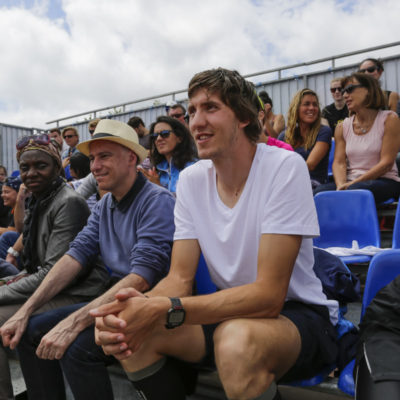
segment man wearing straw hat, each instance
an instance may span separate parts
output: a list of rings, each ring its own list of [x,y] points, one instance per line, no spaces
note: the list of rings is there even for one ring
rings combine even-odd
[[[69,250],[56,264],[37,290],[12,319],[5,323],[0,331],[5,345],[15,348],[26,331],[18,347],[22,369],[27,386],[29,398],[40,399],[62,399],[65,395],[62,371],[66,377],[76,399],[94,399],[113,398],[111,386],[106,367],[112,361],[94,341],[93,319],[88,312],[91,308],[110,302],[121,288],[132,287],[142,292],[147,291],[166,275],[169,267],[171,247],[174,229],[173,213],[174,199],[170,193],[157,185],[152,184],[137,171],[135,166],[147,156],[146,150],[139,144],[137,136],[133,129],[124,123],[112,120],[100,120],[91,139],[78,145],[79,151],[90,157],[92,172],[98,183],[100,189],[108,192],[94,208],[87,224],[71,244]],[[66,286],[72,283],[77,276],[84,273],[88,260],[99,253],[110,272],[115,284],[105,293],[90,303],[61,308],[29,319],[35,309],[48,301]]]

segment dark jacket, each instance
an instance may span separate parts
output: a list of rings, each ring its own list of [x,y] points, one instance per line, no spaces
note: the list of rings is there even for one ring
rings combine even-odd
[[[40,208],[37,228],[36,247],[36,257],[40,263],[36,272],[13,283],[0,287],[0,304],[16,304],[23,303],[36,289],[56,262],[67,252],[70,243],[85,225],[90,212],[85,200],[64,182],[56,191],[55,197],[44,207]],[[108,282],[108,275],[105,268],[98,262],[95,268],[90,269],[85,276],[78,276],[73,283],[64,289],[61,293],[77,296],[82,296],[82,301],[98,296],[105,288]]]

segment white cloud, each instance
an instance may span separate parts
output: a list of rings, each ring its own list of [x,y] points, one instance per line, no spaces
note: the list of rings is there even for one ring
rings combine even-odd
[[[243,74],[332,55],[395,41],[398,36],[398,24],[397,17],[400,13],[400,3],[396,0],[335,1],[314,0],[304,1],[287,0],[275,1],[222,0],[214,1],[179,0],[166,2],[161,0],[62,0],[65,19],[49,19],[50,2],[37,0],[34,7],[24,9],[23,2],[0,8],[0,49],[2,56],[0,67],[0,122],[45,127],[45,121],[75,113],[186,87],[188,81],[194,73],[206,68],[221,66],[238,69]]]

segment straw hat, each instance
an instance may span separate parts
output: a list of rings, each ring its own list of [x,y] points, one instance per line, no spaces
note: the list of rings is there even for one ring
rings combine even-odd
[[[102,119],[97,125],[93,135],[91,139],[81,143],[76,146],[79,151],[89,157],[89,144],[98,140],[105,140],[117,143],[133,151],[139,157],[139,163],[143,162],[147,155],[147,150],[139,144],[138,137],[134,129],[125,123],[116,120]]]

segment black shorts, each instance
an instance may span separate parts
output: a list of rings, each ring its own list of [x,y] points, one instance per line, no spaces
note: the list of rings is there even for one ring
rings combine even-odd
[[[320,373],[323,368],[335,364],[338,352],[338,348],[336,336],[336,331],[329,318],[329,312],[326,307],[306,304],[294,301],[287,301],[282,309],[281,314],[290,320],[296,325],[301,337],[301,350],[298,359],[291,369],[280,379],[280,382],[288,382],[310,378]],[[205,337],[206,345],[206,355],[198,366],[207,369],[215,368],[213,334],[218,324],[202,325]]]

